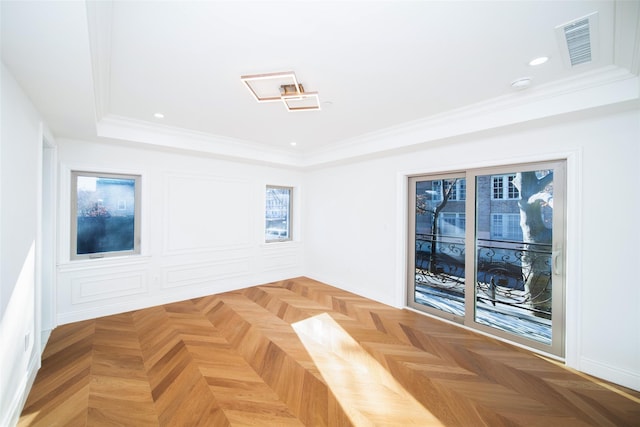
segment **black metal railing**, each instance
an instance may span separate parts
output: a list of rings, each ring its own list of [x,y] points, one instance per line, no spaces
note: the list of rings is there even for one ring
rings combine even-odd
[[[519,316],[551,317],[551,261],[551,244],[530,243],[502,240],[478,239],[476,247],[476,301],[504,309]],[[464,296],[465,266],[465,247],[463,238],[454,236],[434,236],[430,234],[417,234],[416,239],[415,262],[417,287],[428,286],[444,291],[457,298]]]

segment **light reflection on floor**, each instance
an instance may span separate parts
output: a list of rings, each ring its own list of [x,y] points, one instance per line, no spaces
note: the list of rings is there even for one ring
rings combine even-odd
[[[325,381],[354,425],[359,426],[397,426],[404,425],[439,426],[444,425],[425,408],[392,377],[390,373],[386,370],[328,314],[323,313],[292,325],[317,366]]]

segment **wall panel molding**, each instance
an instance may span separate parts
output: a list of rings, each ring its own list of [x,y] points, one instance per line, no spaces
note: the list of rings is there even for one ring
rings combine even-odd
[[[137,270],[133,271],[122,271],[110,273],[86,275],[87,276],[73,277],[69,280],[71,290],[71,304],[74,305],[115,298],[145,293],[148,291],[148,285],[147,272],[144,270]]]
[[[94,272],[107,269],[108,271],[114,271],[110,269],[133,268],[145,268],[149,265],[151,258],[148,256],[134,255],[130,256],[118,258],[117,257],[111,258],[92,259],[86,260],[78,260],[58,265],[58,274],[67,274],[87,272]]]
[[[243,257],[209,262],[202,262],[177,265],[163,268],[163,278],[161,288],[166,289],[188,286],[194,286],[208,284],[212,284],[218,280],[228,278],[245,276],[251,274],[251,261],[250,257]]]
[[[244,179],[198,174],[189,174],[169,172],[164,175],[163,234],[163,255],[176,255],[209,251],[237,249],[250,247],[253,234],[253,219],[255,215],[253,203],[253,187],[250,181]]]
[[[299,246],[293,242],[289,242],[285,243],[279,243],[265,244],[262,249],[262,271],[269,271],[286,270],[299,267],[301,264],[301,251]]]

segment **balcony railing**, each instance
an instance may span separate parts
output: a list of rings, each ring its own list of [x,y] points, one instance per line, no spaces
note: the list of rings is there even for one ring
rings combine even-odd
[[[489,304],[497,310],[504,310],[519,317],[534,317],[551,318],[551,245],[500,240],[479,239],[477,243],[476,274],[476,299],[479,304]],[[464,300],[465,278],[465,246],[463,237],[439,236],[435,240],[432,234],[417,234],[416,238],[415,277],[417,288],[425,286],[437,289],[440,294],[445,293],[457,300]],[[531,286],[534,280],[536,286]]]

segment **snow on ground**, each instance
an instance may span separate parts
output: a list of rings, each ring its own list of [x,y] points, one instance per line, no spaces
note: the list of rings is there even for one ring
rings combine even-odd
[[[551,321],[533,316],[524,308],[515,307],[499,303],[501,292],[497,291],[496,296],[498,303],[496,308],[488,302],[478,301],[476,307],[476,322],[550,345],[551,341]],[[443,282],[437,285],[431,285],[425,280],[425,275],[416,275],[416,284],[415,301],[420,304],[459,316],[464,316],[464,285],[458,280]]]

